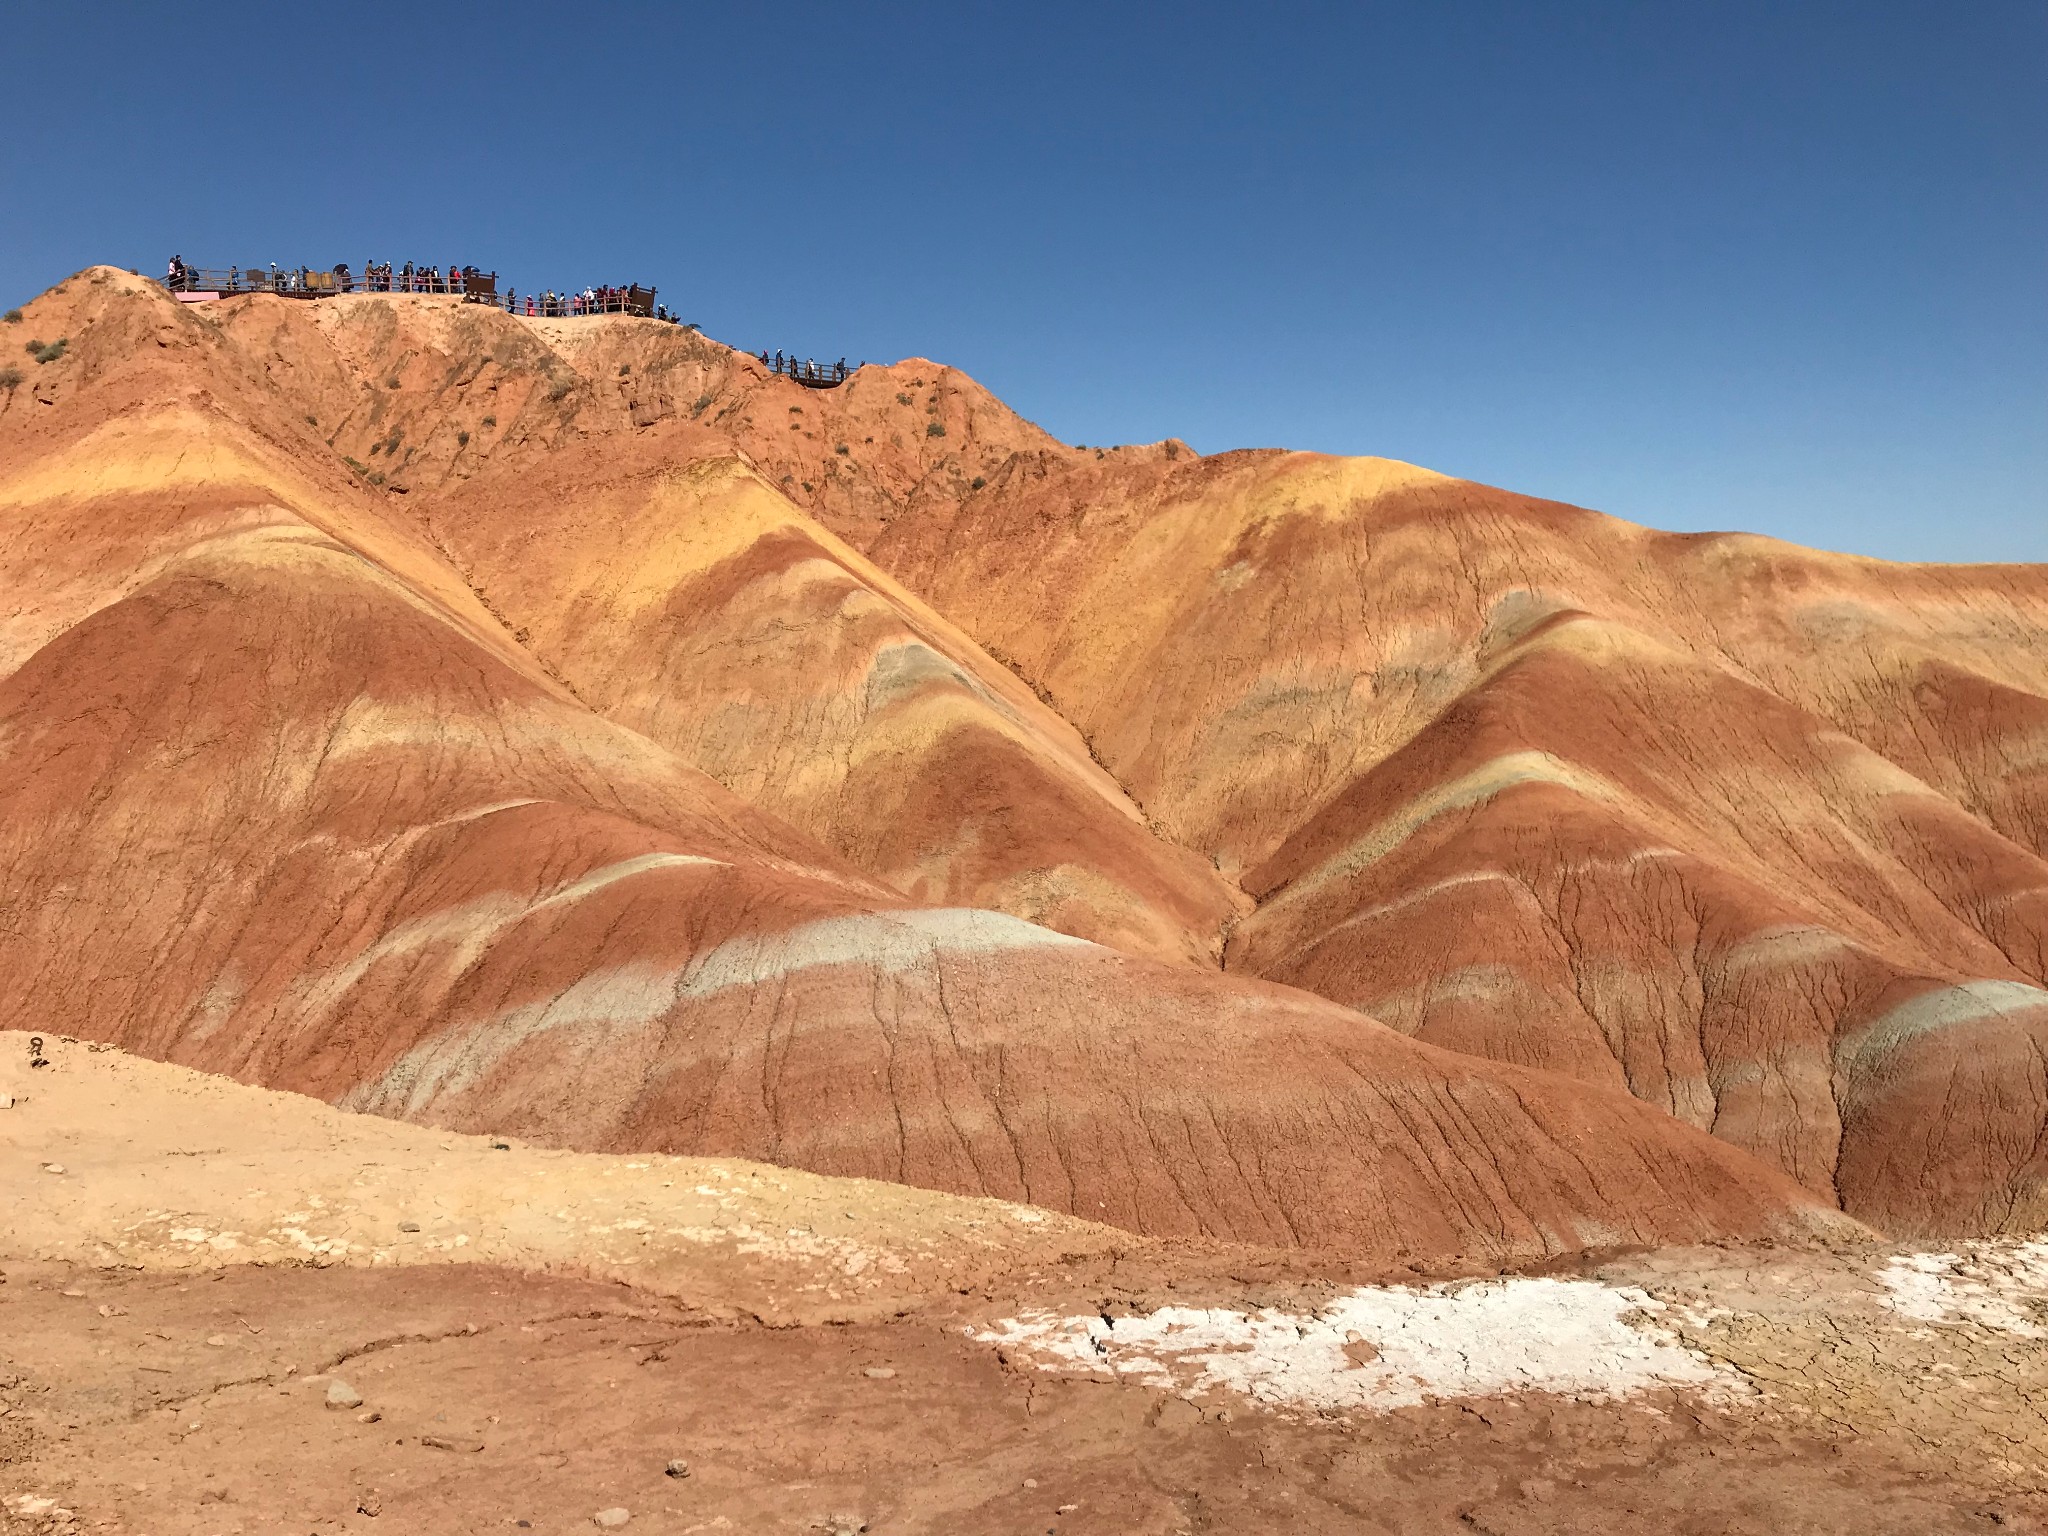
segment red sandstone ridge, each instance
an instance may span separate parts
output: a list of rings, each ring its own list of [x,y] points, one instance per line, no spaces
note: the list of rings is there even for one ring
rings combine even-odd
[[[915,361],[807,392],[695,333],[628,317],[532,322],[451,300],[361,295],[305,304],[253,295],[189,310],[127,275],[96,268],[33,302],[22,326],[71,345],[0,401],[0,1000],[10,1023],[79,1035],[400,1118],[601,1149],[719,1153],[1027,1201],[1128,1227],[1427,1260],[1810,1231],[1850,1215],[1921,1231],[2038,1226],[2041,1071],[2048,587],[2039,571],[1920,571],[1742,541],[1681,540],[1380,461],[1065,448],[958,374]]]

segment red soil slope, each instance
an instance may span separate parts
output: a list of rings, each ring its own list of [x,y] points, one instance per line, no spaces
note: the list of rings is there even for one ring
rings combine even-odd
[[[1623,1093],[1433,1048],[1307,993],[1126,955],[995,912],[921,907],[577,697],[571,665],[612,681],[569,617],[559,664],[441,551],[442,534],[405,499],[364,483],[317,434],[323,399],[290,397],[218,323],[103,269],[43,296],[25,323],[72,344],[0,409],[0,581],[12,645],[0,686],[0,1007],[8,1018],[405,1117],[586,1147],[728,1153],[1036,1202],[1156,1233],[1205,1233],[1421,1259],[1800,1231],[1836,1218],[1792,1181]],[[806,534],[876,604],[983,685],[973,697],[1060,773],[1059,731],[961,639],[821,531]],[[716,466],[691,470],[747,506],[717,536],[761,543],[759,479]],[[629,476],[587,505],[631,528],[648,485]],[[610,599],[651,568],[627,559],[583,589]],[[684,594],[720,568],[677,562]],[[726,614],[699,594],[678,613]]]

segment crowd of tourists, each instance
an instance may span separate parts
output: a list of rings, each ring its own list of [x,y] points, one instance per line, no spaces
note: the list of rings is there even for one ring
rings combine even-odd
[[[506,307],[510,313],[521,314],[520,303],[524,305],[523,313],[528,316],[566,316],[635,312],[635,300],[629,287],[588,287],[579,293],[559,294],[550,289],[538,296],[528,295],[522,302],[508,289]],[[663,307],[655,318],[671,318]],[[653,290],[641,290],[650,295]]]
[[[308,268],[288,269],[272,264],[268,267],[229,268],[224,275],[190,267],[178,256],[171,257],[164,284],[173,291],[269,291],[297,294],[340,292],[467,293],[479,278],[495,279],[495,273],[483,273],[477,266],[451,263],[447,268],[408,262],[399,267],[390,262],[366,261],[359,276],[344,262],[323,273]]]
[[[367,261],[360,279],[353,277],[347,263],[337,263],[332,269],[339,291],[438,293],[465,293],[471,280],[486,275],[494,279],[496,273],[486,274],[473,265],[452,264],[444,271],[439,267],[408,262],[394,269],[392,262]]]
[[[637,314],[673,323],[682,322],[664,307],[653,304],[654,290],[627,285],[592,285],[580,291],[558,292],[552,289],[522,297],[513,290],[498,292],[497,275],[470,264],[452,263],[445,268],[426,264],[367,261],[359,274],[344,261],[327,270],[231,267],[224,271],[191,267],[175,254],[168,264],[164,285],[173,292],[271,292],[308,298],[340,293],[452,294],[530,317],[566,317],[605,314]]]

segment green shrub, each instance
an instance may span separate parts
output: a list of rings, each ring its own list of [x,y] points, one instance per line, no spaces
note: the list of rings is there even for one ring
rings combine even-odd
[[[305,415],[304,419],[309,426],[318,427],[318,421],[316,416],[310,413]]]
[[[470,439],[470,434],[466,431],[458,431],[457,436],[458,447],[466,447]]]
[[[369,445],[367,451],[370,455],[374,456],[381,452],[383,446],[380,440]]]
[[[849,450],[848,445],[842,443],[836,446],[834,451],[838,455],[849,455]]]
[[[700,396],[690,409],[692,417],[701,416],[710,406],[713,402],[713,396],[707,393]]]
[[[494,415],[487,414],[482,419],[481,424],[485,427],[495,427],[496,423],[496,419]]]
[[[383,486],[386,482],[386,476],[381,472],[372,472],[367,478],[369,483],[374,486]]]
[[[344,462],[352,471],[361,476],[367,477],[369,473],[367,466],[351,457],[344,455]]]
[[[23,312],[18,308],[12,308],[5,312],[4,320],[9,323],[21,323],[23,319]]]
[[[908,406],[914,403],[910,395],[903,392],[898,392],[895,397],[897,403],[900,405]]]
[[[398,377],[394,376],[387,379],[386,384],[387,389],[395,390],[401,388],[401,382]]]
[[[621,364],[618,369],[618,376],[623,377],[628,376],[631,371],[631,364]]]
[[[790,414],[803,414],[803,409],[801,406],[793,405],[787,408]]]
[[[38,353],[42,348],[43,344],[40,340],[32,339],[25,344],[24,350],[32,356]]]
[[[700,332],[701,328],[699,324],[695,322],[686,322],[683,327],[686,332],[695,333]]]
[[[556,381],[547,394],[547,399],[551,402],[558,402],[573,390],[575,382],[573,378]]]
[[[971,481],[970,490],[978,491],[984,487],[986,483],[985,477],[977,476]]]
[[[941,438],[947,436],[945,427],[937,421],[927,423],[926,433],[929,438]]]
[[[10,392],[19,386],[23,380],[23,376],[18,368],[9,367],[0,370],[0,390],[5,390]]]

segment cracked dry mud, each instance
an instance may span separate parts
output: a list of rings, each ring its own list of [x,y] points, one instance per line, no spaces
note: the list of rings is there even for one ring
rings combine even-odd
[[[2008,1241],[1931,1254],[1885,1246],[1662,1250],[1537,1276],[1396,1277],[1300,1253],[1152,1241],[1018,1207],[709,1160],[563,1154],[381,1121],[60,1040],[46,1069],[0,1066],[0,1178],[15,1196],[0,1251],[1,1530],[148,1532],[577,1530],[611,1507],[653,1532],[820,1530],[845,1515],[879,1532],[1550,1531],[1588,1530],[1927,1532],[2039,1529],[2048,1515],[2048,1267],[2040,1250]],[[1042,1318],[1078,1321],[1103,1350],[1039,1350],[1021,1336]],[[1562,1340],[1572,1380],[1545,1378],[1544,1339]],[[1391,1362],[1412,1374],[1358,1394],[1354,1381]],[[355,1411],[325,1405],[336,1379],[364,1400]],[[1603,1331],[1584,1329],[1586,1297],[1598,1296]],[[1511,1320],[1471,1303],[1513,1299]],[[0,1064],[26,1059],[7,1034]]]

